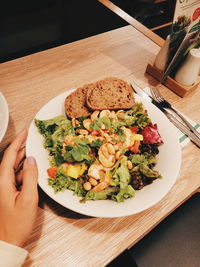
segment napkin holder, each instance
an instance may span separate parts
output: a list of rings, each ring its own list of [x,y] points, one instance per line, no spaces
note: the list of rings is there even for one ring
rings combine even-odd
[[[172,78],[169,75],[163,83],[164,85],[181,97],[183,97],[187,95],[193,91],[199,86],[200,82],[200,78],[199,76],[197,80],[193,85],[189,86],[186,86],[181,84],[177,82]],[[145,72],[149,74],[155,78],[156,80],[161,81],[162,76],[163,72],[157,68],[156,68],[154,64],[150,64],[150,62],[147,66],[146,70]]]

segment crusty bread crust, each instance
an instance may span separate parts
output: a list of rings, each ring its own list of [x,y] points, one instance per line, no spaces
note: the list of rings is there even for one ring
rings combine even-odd
[[[82,116],[86,116],[90,115],[93,110],[103,110],[107,109],[111,110],[120,109],[127,109],[131,108],[134,104],[134,96],[133,91],[130,85],[126,82],[120,79],[113,77],[109,77],[94,83],[87,84],[79,88],[71,94],[65,99],[65,109],[66,115],[70,118],[77,118]]]
[[[84,86],[77,89],[73,93],[66,97],[65,102],[65,112],[68,117],[73,118],[77,118],[83,116],[87,116],[91,114],[90,110],[86,105],[85,98],[88,87],[87,85]]]
[[[117,109],[127,109],[132,107],[134,103],[134,98],[133,91],[130,85],[126,82],[120,79],[114,77],[110,77],[102,80],[98,81],[92,86],[89,87],[86,94],[86,102],[87,106],[93,110],[103,110],[108,109],[112,110]]]

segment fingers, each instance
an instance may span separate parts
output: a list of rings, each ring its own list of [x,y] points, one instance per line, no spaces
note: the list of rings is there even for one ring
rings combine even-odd
[[[29,203],[32,202],[34,203],[38,201],[38,192],[37,188],[38,172],[36,162],[34,158],[33,157],[29,157],[25,160],[21,178],[20,176],[17,178],[22,179],[22,186],[20,195],[20,199],[24,201]]]
[[[17,185],[20,186],[21,186],[22,182],[23,172],[21,169],[15,176]]]
[[[18,152],[17,156],[14,166],[15,172],[19,171],[21,169],[22,165],[23,159],[25,159],[25,148],[23,148]]]
[[[3,175],[4,177],[8,176],[12,173],[15,166],[15,164],[17,159],[18,153],[22,145],[25,141],[27,137],[28,131],[27,133],[27,129],[24,129],[14,140],[8,148],[4,154],[3,159],[1,165],[1,167],[3,171],[4,175]]]

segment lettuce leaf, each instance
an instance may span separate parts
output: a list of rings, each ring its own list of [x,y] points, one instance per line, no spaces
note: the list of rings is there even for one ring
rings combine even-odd
[[[44,147],[49,150],[51,156],[54,156],[54,159],[53,164],[58,166],[64,162],[64,158],[61,151],[62,149],[65,136],[69,135],[74,134],[74,130],[72,126],[71,121],[66,118],[66,117],[62,115],[48,120],[41,120],[35,119],[35,124],[38,129],[39,132],[43,135],[44,139]]]
[[[66,152],[64,154],[64,158],[66,162],[76,162],[76,161],[80,162],[85,160],[88,161],[93,161],[94,157],[90,152],[90,149],[88,145],[80,144],[79,144],[75,146],[69,146],[65,147]]]
[[[118,194],[116,195],[113,194],[112,197],[112,199],[118,202],[122,202],[127,199],[130,198],[134,197],[135,193],[135,191],[131,185],[126,186],[125,188],[121,189],[120,190]]]
[[[148,125],[151,121],[151,120],[148,116],[142,103],[141,102],[139,103],[135,103],[132,109],[128,110],[125,115],[125,120],[127,124],[127,126],[136,125],[141,129],[142,129]],[[132,125],[131,123],[132,121]]]
[[[81,179],[74,179],[72,178],[59,173],[55,178],[48,178],[48,184],[53,188],[55,193],[62,191],[66,190],[64,189],[69,189],[73,191],[78,196],[84,197],[86,193],[86,192],[83,188],[81,181]]]
[[[155,164],[157,161],[156,157],[155,157],[150,154],[146,152],[143,153],[145,154],[131,154],[128,158],[132,163],[135,167],[136,166],[143,163],[148,165],[153,164]]]
[[[84,202],[87,200],[104,200],[109,198],[109,196],[110,196],[114,193],[118,192],[119,190],[119,188],[115,187],[109,187],[104,190],[99,192],[93,192],[92,190],[88,191],[83,200],[81,201]]]
[[[139,165],[139,171],[145,175],[147,177],[161,178],[161,176],[159,172],[150,168],[147,164],[142,163],[142,164]]]
[[[135,191],[131,185],[129,185],[130,181],[130,175],[129,171],[127,167],[127,157],[124,156],[116,163],[112,171],[111,170],[112,176],[112,180],[111,178],[110,185],[112,186],[119,187],[119,191],[118,194],[113,194],[112,196],[112,200],[114,200],[118,202],[121,202],[128,198],[130,198],[134,196]]]
[[[55,132],[59,129],[66,133],[67,134],[72,134],[73,130],[73,128],[70,120],[66,119],[66,117],[62,115],[61,115],[54,118],[47,120],[41,120],[35,119],[35,124],[41,134],[46,137],[55,134],[56,136]]]
[[[110,184],[113,186],[115,186],[119,185],[120,189],[122,189],[126,187],[127,187],[127,186],[130,182],[130,174],[128,169],[126,165],[122,164],[121,165],[115,172],[111,180]]]

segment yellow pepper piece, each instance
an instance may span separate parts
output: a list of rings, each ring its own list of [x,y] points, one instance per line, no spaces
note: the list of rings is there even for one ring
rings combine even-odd
[[[79,177],[79,166],[77,165],[73,165],[69,164],[66,171],[66,175],[76,179]]]
[[[139,134],[133,134],[133,138],[134,140],[138,140],[142,141],[143,139],[143,135]]]
[[[79,176],[81,176],[85,171],[88,167],[87,166],[85,163],[80,164],[78,165],[79,169]]]
[[[66,175],[71,177],[75,179],[79,178],[85,171],[87,169],[87,165],[84,163],[80,164],[67,164],[67,167],[65,171]]]

